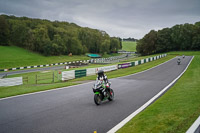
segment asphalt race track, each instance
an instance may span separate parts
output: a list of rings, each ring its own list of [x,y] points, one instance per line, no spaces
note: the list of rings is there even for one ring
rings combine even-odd
[[[186,56],[185,59],[181,59],[181,65],[177,65],[177,58],[175,58],[166,63],[145,72],[137,74],[119,78],[111,79],[112,84],[111,86],[115,93],[115,100],[111,102],[104,102],[101,106],[96,106],[93,99],[94,95],[92,89],[94,82],[79,85],[56,90],[33,94],[16,97],[5,99],[0,100],[0,133],[93,133],[95,130],[98,133],[102,133],[106,132],[112,128],[144,104],[176,78],[186,67],[192,57]]]

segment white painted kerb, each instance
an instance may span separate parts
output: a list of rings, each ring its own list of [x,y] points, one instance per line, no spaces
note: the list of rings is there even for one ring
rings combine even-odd
[[[200,115],[195,122],[193,124],[187,131],[186,133],[199,133],[200,131]]]

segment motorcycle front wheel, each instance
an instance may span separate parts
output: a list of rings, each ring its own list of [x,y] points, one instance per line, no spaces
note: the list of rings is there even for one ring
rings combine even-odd
[[[114,98],[114,92],[111,88],[110,90],[110,95],[108,99],[110,101],[112,101]]]
[[[101,99],[100,95],[96,94],[94,96],[94,101],[96,105],[100,105],[101,103]]]

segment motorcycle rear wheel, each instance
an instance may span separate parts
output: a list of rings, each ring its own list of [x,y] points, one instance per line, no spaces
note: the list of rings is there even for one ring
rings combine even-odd
[[[100,95],[96,94],[94,96],[94,101],[96,105],[100,105],[102,101],[101,102],[101,98]]]

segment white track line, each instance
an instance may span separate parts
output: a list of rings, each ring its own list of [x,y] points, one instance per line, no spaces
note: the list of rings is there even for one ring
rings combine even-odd
[[[47,90],[36,92],[25,94],[14,96],[12,96],[4,98],[0,98],[0,101],[3,100],[14,98],[19,97],[31,95],[36,94],[47,92],[60,90],[72,87],[81,85],[86,84],[88,84],[93,82],[95,81],[91,81],[91,82],[81,84],[69,86],[67,87],[57,88],[49,90]],[[175,57],[163,63],[149,69],[145,70],[144,71],[133,74],[130,75],[134,75],[145,72],[152,69],[157,67],[170,61],[175,58],[177,57]],[[118,78],[123,78],[121,77],[131,76],[129,75],[125,75],[127,76],[117,77]],[[114,77],[113,79],[115,79]]]
[[[183,72],[174,80],[162,90],[147,102],[134,112],[128,116],[128,117],[123,120],[118,124],[110,130],[106,133],[114,133],[120,129],[122,127],[134,117],[138,114],[153,102],[160,96],[170,87],[180,78],[187,69],[189,66],[194,57],[194,55]]]
[[[192,125],[187,131],[186,133],[197,133],[198,129],[200,132],[200,116],[199,116]]]

